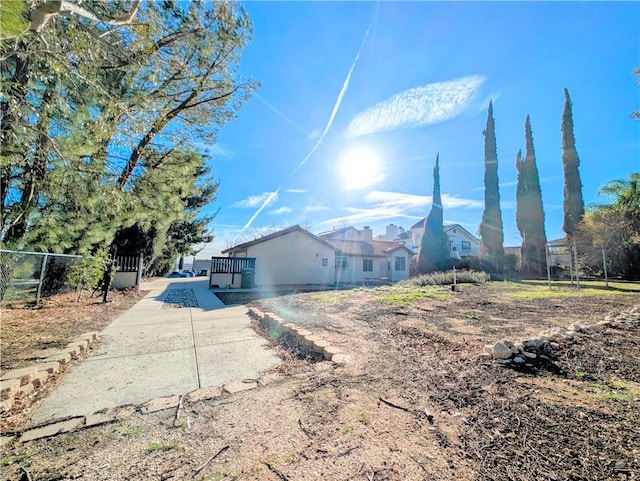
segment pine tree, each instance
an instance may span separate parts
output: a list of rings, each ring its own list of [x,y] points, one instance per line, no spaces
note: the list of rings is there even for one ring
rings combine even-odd
[[[127,10],[122,2],[95,2],[96,14],[107,21],[81,22],[61,10],[15,41],[1,43],[3,94],[0,98],[0,193],[0,240],[5,246],[76,253],[89,252],[97,245],[112,243],[116,231],[139,224],[144,233],[154,228],[159,238],[167,234],[173,222],[194,222],[198,215],[186,210],[192,184],[192,165],[184,165],[184,149],[201,141],[211,142],[217,129],[231,119],[257,85],[238,74],[240,54],[251,38],[251,24],[242,6],[225,2],[135,2]],[[135,28],[109,24],[108,20],[126,17],[135,14]],[[180,227],[176,232],[194,232]],[[163,251],[159,242],[156,254]]]
[[[562,118],[562,159],[564,175],[564,220],[563,229],[570,241],[573,238],[578,225],[585,213],[581,179],[579,172],[579,166],[580,162],[575,145],[575,139],[573,130],[572,103],[567,89],[565,87],[564,92],[565,100]]]
[[[522,262],[521,271],[526,274],[533,275],[541,275],[546,268],[546,236],[544,226],[544,215],[538,171],[536,161],[529,115],[527,115],[525,123],[525,133],[526,147],[524,161],[520,150],[517,155],[516,164],[518,172],[516,199],[516,222],[522,238]]]
[[[503,226],[500,207],[497,150],[495,132],[495,125],[492,102],[489,102],[488,114],[486,127],[483,133],[485,139],[484,146],[484,189],[485,207],[480,228],[480,237],[481,241],[480,254],[482,258],[490,262],[491,266],[495,267],[499,270],[502,265],[504,256],[503,239]]]
[[[443,210],[440,189],[439,162],[439,154],[437,154],[436,161],[433,172],[434,182],[432,202],[432,206],[429,214],[425,220],[424,233],[422,238],[418,261],[418,272],[423,273],[432,272],[444,268],[449,258],[449,241],[443,227]]]

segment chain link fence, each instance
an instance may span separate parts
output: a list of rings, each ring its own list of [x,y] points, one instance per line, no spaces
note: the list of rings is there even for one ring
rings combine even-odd
[[[5,250],[0,250],[0,301],[5,302],[15,301],[28,302],[39,302],[41,298],[65,291],[70,289],[67,279],[67,268],[83,256],[32,252]]]

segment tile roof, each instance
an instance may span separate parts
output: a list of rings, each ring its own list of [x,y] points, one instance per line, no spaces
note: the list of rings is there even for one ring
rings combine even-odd
[[[416,254],[412,250],[403,245],[396,242],[375,240],[373,243],[377,251],[385,255],[399,249],[403,249],[407,251],[412,255]]]
[[[329,243],[346,255],[353,255],[367,257],[386,257],[383,251],[378,249],[373,245],[364,241],[349,241],[333,239],[326,239]]]
[[[242,250],[248,247],[276,238],[295,231],[300,231],[317,241],[330,247],[334,248],[334,246],[328,243],[327,240],[321,238],[315,235],[298,225],[294,225],[294,226],[284,229],[251,241],[228,248],[222,251],[223,254],[230,253],[235,251]]]

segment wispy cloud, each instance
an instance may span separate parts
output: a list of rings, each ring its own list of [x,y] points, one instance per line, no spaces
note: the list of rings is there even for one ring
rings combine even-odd
[[[248,198],[238,201],[232,204],[231,207],[238,208],[248,208],[255,207],[261,205],[264,207],[275,202],[278,197],[278,191],[273,192],[265,192],[261,194],[249,196]]]
[[[375,204],[370,208],[359,208],[349,207],[345,209],[348,215],[329,219],[320,223],[320,225],[336,225],[346,223],[370,223],[382,220],[403,219],[419,219],[425,216],[432,201],[432,197],[396,192],[372,191],[365,197],[365,201],[370,204]],[[484,201],[463,198],[443,193],[442,200],[444,208],[469,208],[474,209],[484,207]]]
[[[500,91],[496,91],[485,98],[477,104],[477,111],[478,113],[482,112],[486,112],[488,109],[489,102],[491,101],[495,104],[496,100],[500,97]]]
[[[563,178],[559,176],[549,176],[547,177],[542,177],[539,179],[540,183],[551,182]],[[512,180],[514,181],[500,182],[499,185],[500,188],[509,187],[513,187],[517,186],[517,180]],[[484,186],[478,187],[471,189],[471,191],[484,191]]]
[[[399,207],[406,210],[412,210],[425,207],[431,203],[431,196],[425,196],[395,192],[373,191],[365,196],[366,202],[378,204],[378,206],[388,208],[395,207]]]
[[[376,203],[381,207],[393,207],[411,211],[418,209],[422,209],[432,203],[432,196],[425,196],[395,192],[373,191],[366,196],[365,200],[370,203]],[[483,208],[485,203],[481,200],[462,198],[458,196],[446,194],[442,194],[442,199],[443,207],[448,208]]]
[[[332,218],[319,223],[318,226],[329,226],[340,225],[344,223],[350,224],[371,223],[381,220],[402,218],[411,219],[419,219],[423,216],[417,215],[409,215],[400,211],[396,208],[391,208],[377,207],[371,209],[349,208],[344,209],[349,213],[349,215]]]
[[[273,215],[280,215],[287,214],[292,212],[292,208],[285,206],[269,211],[268,214]]]
[[[290,193],[305,193],[309,191],[305,189],[301,189],[291,188],[289,189],[285,189],[285,192]]]
[[[480,87],[487,78],[481,75],[472,75],[457,79],[429,84],[407,90],[376,104],[355,116],[351,121],[344,134],[350,138],[370,134],[375,132],[417,127],[445,121],[460,115],[466,110],[473,107],[473,102]]]
[[[312,205],[304,207],[303,212],[307,213],[312,212],[317,212],[330,210],[330,208],[326,206],[316,205]]]

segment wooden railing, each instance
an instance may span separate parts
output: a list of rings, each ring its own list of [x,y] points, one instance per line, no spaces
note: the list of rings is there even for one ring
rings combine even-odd
[[[137,272],[139,268],[140,264],[140,258],[132,256],[116,256],[116,260],[117,272]]]
[[[211,274],[240,274],[245,269],[255,269],[256,258],[221,257],[212,257],[212,266]]]

